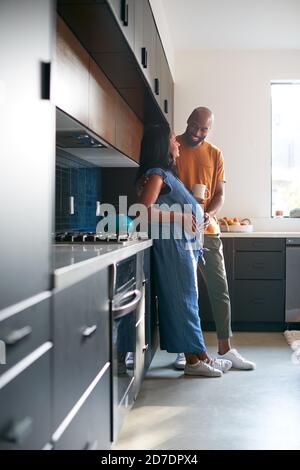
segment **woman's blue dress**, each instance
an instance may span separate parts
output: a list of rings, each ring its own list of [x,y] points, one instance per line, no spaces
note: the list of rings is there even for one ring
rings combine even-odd
[[[158,305],[160,340],[161,349],[174,353],[184,352],[197,353],[206,351],[200,323],[198,303],[197,268],[199,256],[202,256],[202,246],[201,239],[193,244],[187,235],[183,233],[183,237],[177,238],[178,228],[175,223],[167,224],[161,223],[157,231],[151,223],[151,236],[154,236],[153,247],[155,267],[155,280],[158,299]],[[166,186],[161,192],[155,204],[172,206],[177,203],[182,209],[185,205],[189,205],[190,211],[196,216],[198,223],[203,224],[203,211],[191,193],[184,185],[171,171],[158,168],[152,168],[145,173],[146,177],[155,174],[162,176]],[[162,234],[164,230],[170,233],[169,239],[163,239]],[[160,233],[158,237],[155,231]]]

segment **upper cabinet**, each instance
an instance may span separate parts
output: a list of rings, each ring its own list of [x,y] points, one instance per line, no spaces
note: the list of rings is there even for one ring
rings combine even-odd
[[[157,122],[166,119],[173,128],[173,81],[168,64],[150,5],[149,0],[76,0],[57,0],[58,12],[66,22],[92,57],[135,113],[143,123]]]
[[[56,52],[54,62],[54,68],[51,92],[51,99],[55,105],[76,119],[83,124],[88,126],[88,99],[89,77],[89,55],[74,35],[61,19],[57,16]]]
[[[107,2],[110,6],[129,44],[132,48],[134,47],[135,27],[135,3],[140,3],[135,0],[107,0]]]

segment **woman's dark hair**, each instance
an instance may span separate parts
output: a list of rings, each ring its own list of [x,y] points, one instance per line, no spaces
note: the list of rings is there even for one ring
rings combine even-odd
[[[173,164],[173,160],[170,154],[169,149],[171,131],[169,125],[157,124],[146,126],[141,144],[140,159],[140,166],[136,178],[136,182],[148,170],[152,168],[158,167],[166,170],[170,170],[175,173],[175,169]]]

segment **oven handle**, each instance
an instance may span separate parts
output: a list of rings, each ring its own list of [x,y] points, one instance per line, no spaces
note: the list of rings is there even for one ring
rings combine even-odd
[[[114,316],[114,318],[120,318],[135,310],[140,301],[142,296],[142,292],[140,290],[136,289],[134,290],[129,292],[124,295],[121,300],[122,301],[133,296],[134,294],[134,299],[130,302],[127,304],[117,307],[112,306],[112,312]]]

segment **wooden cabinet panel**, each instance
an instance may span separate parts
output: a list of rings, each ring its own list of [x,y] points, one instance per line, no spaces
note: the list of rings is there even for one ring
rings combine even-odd
[[[56,55],[54,65],[53,81],[51,91],[51,98],[55,105],[82,123],[88,126],[88,100],[89,78],[89,56],[88,54],[61,18],[57,15],[57,28]]]
[[[116,147],[122,152],[135,160],[135,161],[139,162],[140,147],[143,131],[143,126],[142,124],[134,113],[126,104],[123,100],[119,97],[117,104],[116,121]]]
[[[118,97],[116,91],[93,59],[90,59],[90,75],[89,98],[89,128],[111,144],[115,146],[116,140],[116,106]]]

